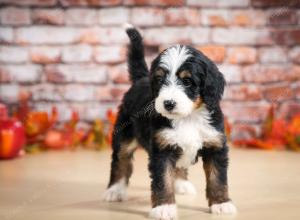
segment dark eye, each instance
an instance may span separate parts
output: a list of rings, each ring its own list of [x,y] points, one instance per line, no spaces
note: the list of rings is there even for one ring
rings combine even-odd
[[[158,82],[162,82],[163,78],[164,77],[160,75],[156,75],[155,78]]]
[[[191,78],[186,77],[182,79],[182,82],[185,87],[189,87],[192,86],[192,82]]]

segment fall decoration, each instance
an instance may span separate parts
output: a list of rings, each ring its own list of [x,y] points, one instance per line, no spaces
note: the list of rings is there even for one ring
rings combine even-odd
[[[107,112],[107,118],[109,122],[109,129],[107,137],[107,140],[109,144],[112,144],[112,137],[114,130],[114,126],[116,122],[117,118],[117,113],[115,112],[111,109],[110,108]]]
[[[104,131],[104,125],[102,121],[98,119],[96,119],[93,124],[91,128],[88,132],[85,138],[84,137],[84,142],[83,142],[85,147],[94,149],[99,150],[100,150],[106,147],[107,146],[107,142],[106,137]]]
[[[9,159],[14,158],[18,156],[25,143],[25,133],[24,128],[21,122],[15,119],[11,118],[5,118],[1,119],[0,117],[0,159]]]
[[[300,114],[295,115],[290,121],[286,121],[283,119],[275,119],[274,106],[272,106],[269,111],[265,120],[262,126],[262,131],[260,137],[244,140],[236,140],[232,143],[237,146],[243,146],[253,148],[270,150],[271,149],[277,149],[281,150],[287,148],[298,151],[300,150]]]

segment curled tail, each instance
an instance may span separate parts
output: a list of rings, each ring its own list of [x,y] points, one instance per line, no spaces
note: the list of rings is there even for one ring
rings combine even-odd
[[[143,40],[142,37],[136,28],[131,25],[126,25],[126,32],[130,40],[130,43],[128,47],[128,58],[127,56],[128,62],[128,68],[130,76],[130,78],[133,83],[142,78],[146,76],[148,76],[148,69],[147,65],[145,61],[144,50]]]

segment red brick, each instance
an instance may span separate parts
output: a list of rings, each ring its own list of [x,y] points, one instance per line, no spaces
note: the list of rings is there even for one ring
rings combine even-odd
[[[141,8],[133,8],[131,12],[131,23],[138,26],[153,26],[162,25],[164,22],[164,16],[163,9],[157,8],[152,8],[145,7]]]
[[[291,1],[287,2],[286,0],[251,0],[251,5],[253,5],[255,7],[280,7],[278,6],[287,7],[300,6],[300,3],[297,1]]]
[[[129,9],[122,7],[117,7],[113,8],[104,8],[100,9],[99,14],[99,24],[104,25],[112,25],[123,24],[127,22],[129,22]]]
[[[268,23],[271,25],[293,25],[297,24],[298,17],[297,16],[297,11],[286,8],[280,8],[278,9],[271,10],[267,13],[269,14],[268,19]]]
[[[232,64],[251,64],[256,62],[257,58],[257,54],[255,49],[250,47],[236,47],[234,48],[230,48],[228,51],[228,62]]]
[[[127,92],[129,88],[129,85],[119,85],[117,86],[108,86],[98,87],[96,90],[96,94],[97,100],[104,101],[120,101],[123,97],[126,91]]]
[[[120,5],[122,1],[122,0],[59,0],[60,3],[64,6],[111,6]]]
[[[35,101],[62,101],[63,99],[63,97],[64,87],[52,85],[53,84],[37,84],[39,85],[34,85],[30,87],[30,91],[32,95],[32,99]]]
[[[186,3],[185,2],[184,0],[150,0],[152,1],[146,0],[124,0],[124,3],[128,5],[132,5],[145,6],[149,5],[160,6],[182,6]]]
[[[109,71],[110,79],[115,83],[122,84],[126,84],[130,83],[129,76],[128,72],[127,67],[126,65],[120,65],[116,66],[113,66],[109,67],[108,73]]]
[[[293,89],[295,96],[297,99],[300,99],[300,81],[297,82],[293,84],[292,84],[291,88]]]
[[[164,44],[166,45],[178,43],[190,43],[191,41],[191,35],[193,35],[195,39],[197,35],[198,34],[190,32],[192,30],[188,28],[167,27],[163,28],[154,28],[146,29],[144,32],[144,40],[147,45],[159,45]],[[198,35],[198,39],[196,40],[204,40],[201,38],[206,38],[204,39],[205,41],[208,37],[208,32],[203,31],[204,35]]]
[[[56,47],[40,46],[38,47],[34,47],[30,49],[30,58],[33,63],[47,64],[52,63],[59,63],[61,60],[61,52],[60,48]]]
[[[32,17],[33,23],[40,24],[47,24],[56,25],[60,25],[64,24],[65,20],[64,14],[63,10],[59,9],[37,9],[32,12]]]
[[[95,83],[99,84],[106,83],[107,81],[107,68],[103,67],[104,66],[90,65],[48,65],[45,70],[47,80],[48,82],[59,83],[76,82],[81,83]]]
[[[263,65],[255,65],[251,66],[248,66],[243,68],[242,72],[243,78],[244,81],[249,82],[266,83],[271,82],[286,81],[290,81],[299,80],[300,78],[300,68],[296,66],[292,68],[291,67],[275,65],[261,66]]]
[[[240,67],[236,65],[233,65],[223,64],[219,66],[218,66],[220,71],[224,74],[225,79],[228,84],[240,82],[242,81],[242,72]]]
[[[13,5],[28,6],[52,6],[56,4],[57,2],[57,0],[1,0],[1,3],[5,3]]]
[[[1,65],[0,68],[0,72],[2,72],[0,75],[4,75],[8,76],[10,82],[14,82],[27,83],[39,82],[41,78],[42,70],[43,69],[39,66],[35,65]]]
[[[219,63],[223,62],[225,55],[225,48],[224,46],[208,45],[206,46],[201,46],[196,49],[198,49],[208,57],[212,60],[217,63]]]
[[[30,18],[30,14],[28,9],[24,9],[12,7],[1,8],[0,14],[1,24],[14,25],[30,24],[31,20]]]
[[[87,62],[91,60],[92,54],[92,50],[91,46],[87,45],[72,45],[68,46],[65,46],[62,51],[62,61],[66,63],[81,62]]]
[[[11,43],[13,42],[14,36],[13,29],[8,27],[0,27],[0,43]]]
[[[231,128],[231,139],[234,140],[246,140],[257,137],[258,135],[258,130],[259,130],[257,126],[256,125],[252,125],[248,123],[235,123],[237,124],[233,124]]]
[[[0,102],[10,103],[14,103],[18,101],[18,97],[20,89],[19,85],[13,84],[4,84],[0,86]],[[1,70],[0,72],[0,77],[1,75]]]
[[[0,85],[2,83],[6,83],[10,81],[10,76],[8,72],[6,71],[0,71]]]
[[[289,52],[289,58],[295,63],[296,63],[300,64],[300,46],[299,46],[292,48]]]
[[[238,85],[228,85],[225,89],[224,96],[224,100],[239,101],[256,101],[262,99],[261,88],[259,85],[247,84],[240,84]]]
[[[70,101],[90,101],[95,100],[95,88],[94,86],[86,85],[66,85],[64,89],[64,91],[63,96],[65,100]]]
[[[198,9],[186,8],[169,8],[165,11],[164,16],[165,14],[165,24],[168,25],[175,25],[177,26],[182,25],[199,25],[200,23],[200,13]]]
[[[232,10],[231,13],[232,17],[231,24],[241,26],[263,26],[267,24],[266,12],[262,10],[244,9],[246,10]]]
[[[231,102],[225,101],[223,102],[222,103],[222,108],[224,112],[224,113],[231,121],[236,122],[245,122],[254,123],[261,122],[265,119],[267,114],[270,107],[270,104],[263,102],[258,102],[254,103],[254,102],[249,103],[243,102],[235,102],[234,104]]]
[[[228,10],[214,9],[204,9],[201,11],[202,23],[202,24],[210,26],[227,26],[230,22],[230,16],[229,18],[230,13]]]
[[[254,45],[260,43],[270,43],[266,41],[268,40],[266,39],[259,39],[263,37],[266,38],[267,36],[266,31],[264,30],[259,31],[255,29],[245,28],[214,28],[212,32],[212,41],[215,43],[225,44],[236,45],[245,45],[243,44],[250,45]],[[264,42],[260,41],[264,40]]]
[[[184,27],[178,28],[180,27],[165,27],[163,28],[154,28],[146,29],[144,35],[145,43],[148,45],[171,45],[180,43],[185,44],[207,44],[209,41],[209,29],[196,27],[194,28]]]
[[[272,39],[276,44],[283,45],[296,45],[300,43],[300,30],[298,29],[292,29],[288,28],[280,29],[276,28],[278,29],[274,29],[270,30],[270,33],[272,37]]]
[[[28,52],[26,48],[19,47],[1,46],[0,47],[0,62],[11,63],[22,63],[28,61]]]
[[[108,27],[106,28],[93,28],[83,29],[81,32],[80,38],[80,42],[85,43],[96,44],[100,43],[101,44],[123,44],[128,43],[128,38],[123,28],[115,27]]]
[[[286,63],[288,60],[287,53],[286,49],[285,49],[281,47],[266,47],[268,48],[263,48],[259,49],[259,58],[261,63]]]
[[[292,99],[294,96],[294,94],[292,88],[290,87],[290,83],[282,83],[278,84],[265,86],[265,87],[263,90],[263,94],[265,99],[272,102],[278,102],[280,101]]]
[[[249,0],[200,0],[187,0],[187,5],[205,7],[247,7],[249,4]]]
[[[126,57],[126,50],[124,47],[116,46],[99,46],[95,48],[94,53],[94,58],[96,62],[101,63],[108,63],[112,64],[117,63],[124,62]]]
[[[299,101],[287,101],[289,102],[284,102],[280,107],[278,114],[278,117],[282,118],[289,119],[296,114],[300,112],[300,105]]]
[[[32,27],[28,27],[18,28],[16,31],[16,39],[17,43],[27,44],[60,44],[73,43],[77,41],[78,41],[78,33],[75,28],[65,27],[60,27],[42,26],[38,27],[34,26]]]
[[[101,29],[97,27],[93,27],[91,28],[83,29],[80,34],[79,40],[81,43],[96,44],[100,43],[100,39],[102,32],[101,34]]]
[[[123,86],[113,87],[112,87],[110,91],[112,96],[113,98],[114,96],[114,100],[121,100],[126,92],[128,91],[129,87],[129,85],[121,85]]]
[[[98,14],[96,10],[92,9],[87,9],[78,8],[74,9],[70,9],[66,10],[66,24],[71,25],[90,25],[97,24],[98,18]]]

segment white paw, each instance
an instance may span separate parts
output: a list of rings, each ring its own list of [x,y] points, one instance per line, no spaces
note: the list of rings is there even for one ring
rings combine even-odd
[[[174,184],[175,190],[176,193],[178,194],[182,194],[193,195],[197,194],[196,190],[193,184],[189,181],[181,179],[176,179]]]
[[[108,188],[105,192],[103,196],[103,200],[107,202],[118,202],[122,201],[127,200],[127,196],[126,185],[124,180],[122,180]]]
[[[218,204],[213,204],[210,208],[211,213],[216,214],[234,214],[238,211],[237,210],[234,204],[230,201],[226,202]]]
[[[166,204],[164,205],[158,206],[154,208],[152,208],[149,214],[149,217],[158,220],[173,220],[177,218],[177,208],[175,204]]]

